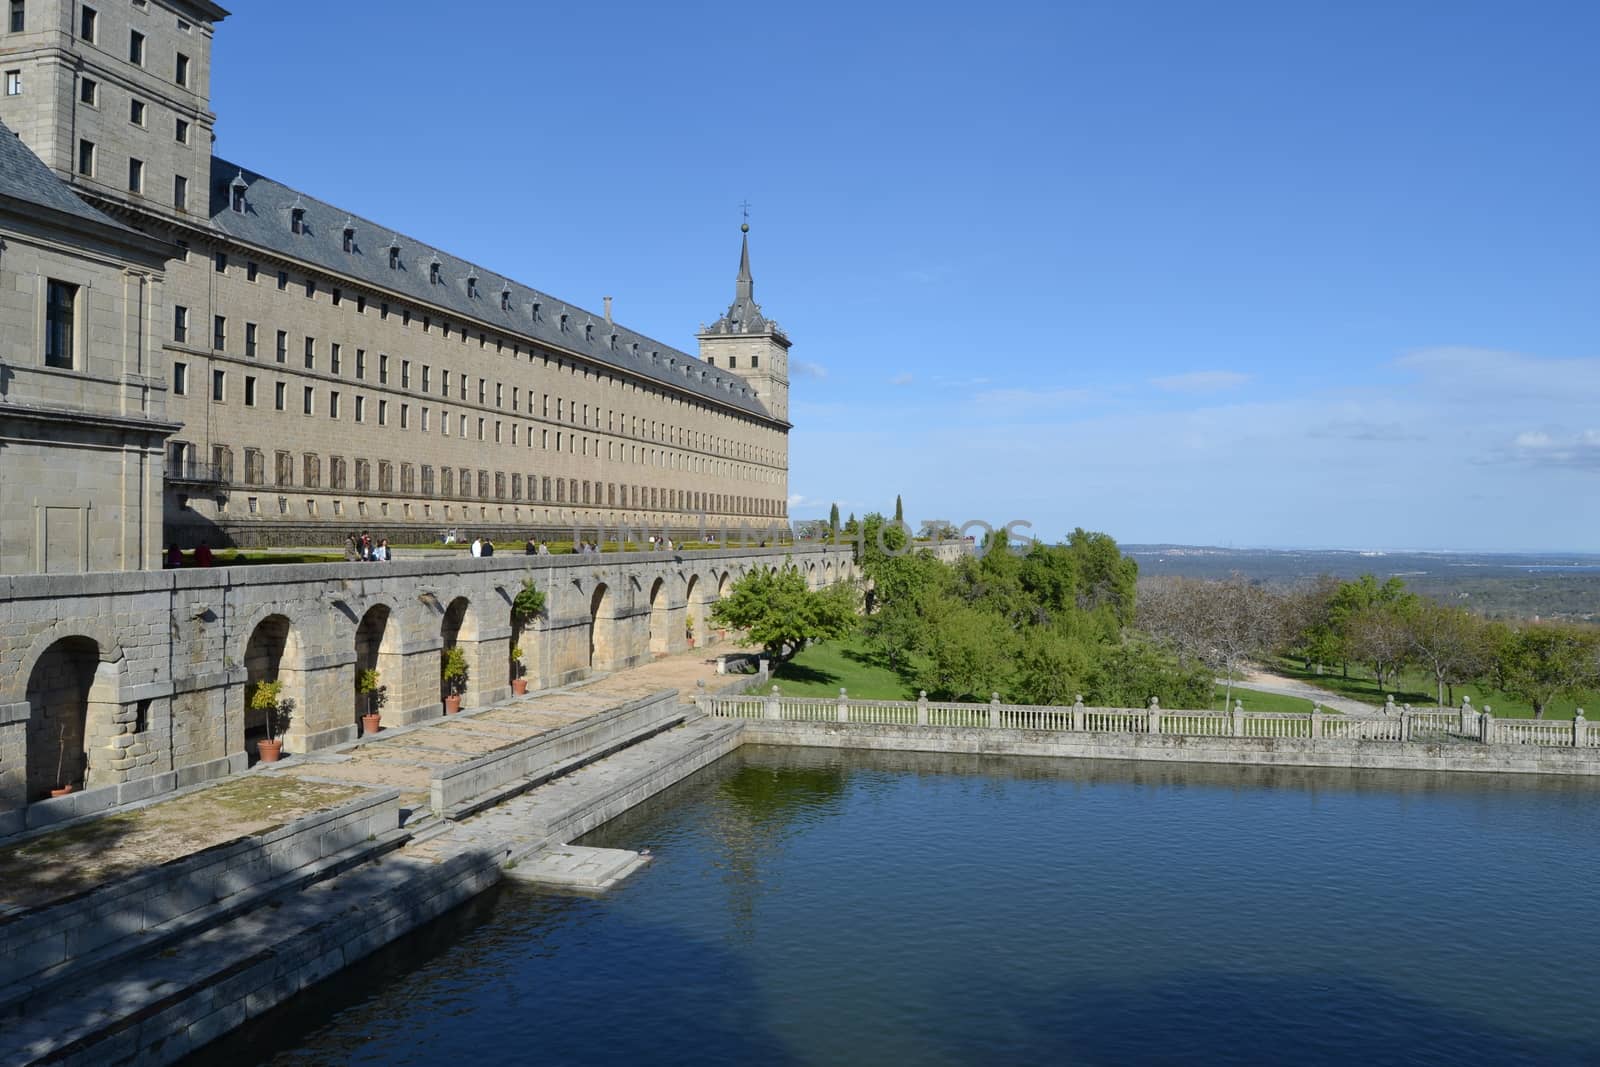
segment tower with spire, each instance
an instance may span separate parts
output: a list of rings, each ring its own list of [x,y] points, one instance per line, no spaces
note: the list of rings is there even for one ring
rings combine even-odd
[[[741,224],[742,237],[740,261],[733,303],[718,320],[698,334],[701,358],[709,364],[738,375],[746,381],[772,417],[788,422],[788,397],[787,356],[791,342],[778,324],[766,317],[754,299],[748,242],[749,224]]]

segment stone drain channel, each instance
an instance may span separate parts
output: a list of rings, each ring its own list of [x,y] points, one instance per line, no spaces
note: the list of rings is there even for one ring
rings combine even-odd
[[[568,842],[739,747],[743,723],[710,719],[666,691],[623,703],[577,692],[554,694],[412,729],[332,754],[315,754],[260,773],[368,787],[350,801],[49,903],[0,916],[0,1062],[12,1064],[170,1063],[495,884],[504,875],[579,891],[604,889],[645,862],[634,853],[572,846]]]

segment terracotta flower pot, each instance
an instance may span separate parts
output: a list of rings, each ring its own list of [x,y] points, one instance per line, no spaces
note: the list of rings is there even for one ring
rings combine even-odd
[[[281,758],[283,743],[281,739],[261,739],[257,742],[260,762],[277,762]]]
[[[528,685],[526,678],[519,677],[512,680],[511,685],[515,695],[520,696],[527,694]]]
[[[459,713],[461,705],[461,696],[457,694],[451,694],[444,699],[446,713],[451,715]]]
[[[363,736],[368,736],[376,734],[381,729],[380,720],[380,715],[376,713],[362,715]]]
[[[72,783],[64,786],[56,788],[52,788],[49,795],[53,798],[65,796],[74,793],[76,788]]]

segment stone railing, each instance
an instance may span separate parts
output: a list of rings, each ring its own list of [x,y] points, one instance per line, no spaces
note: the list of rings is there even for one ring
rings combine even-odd
[[[852,700],[842,688],[837,698],[784,697],[775,686],[769,694],[700,693],[696,701],[712,717],[857,724],[1036,730],[1069,733],[1102,733],[1356,741],[1422,742],[1449,740],[1487,744],[1535,745],[1553,747],[1600,748],[1600,730],[1591,730],[1580,708],[1571,722],[1496,718],[1487,705],[1481,712],[1464,700],[1460,709],[1419,710],[1387,704],[1383,715],[1355,718],[1323,711],[1319,705],[1307,714],[1245,711],[1240,701],[1229,711],[1165,709],[1153,698],[1147,708],[1088,707],[1080,700],[1069,706],[1003,704],[996,695],[988,704],[934,702],[923,696],[915,701]]]

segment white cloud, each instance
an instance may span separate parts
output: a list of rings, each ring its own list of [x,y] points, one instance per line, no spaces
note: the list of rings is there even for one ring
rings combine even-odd
[[[1600,430],[1591,429],[1574,434],[1539,431],[1524,431],[1514,436],[1510,448],[1511,458],[1539,466],[1570,468],[1600,472]]]
[[[804,361],[796,361],[790,364],[791,377],[796,377],[816,379],[825,379],[829,375],[825,366],[816,363]]]
[[[914,380],[913,374],[907,373],[901,373],[893,377],[889,380],[889,384],[897,386],[904,386],[912,384]]]
[[[1012,389],[985,390],[974,395],[973,402],[978,411],[987,415],[1010,415],[1068,411],[1085,408],[1096,395],[1089,390],[1060,388],[1040,390]]]
[[[1251,380],[1251,375],[1232,371],[1212,370],[1152,378],[1149,383],[1164,391],[1190,393],[1208,393],[1238,388]]]
[[[1600,402],[1600,358],[1543,359],[1509,351],[1459,346],[1443,346],[1413,351],[1395,361],[1394,366],[1417,374],[1430,394],[1454,400],[1476,401],[1491,400],[1500,406],[1510,400],[1543,401],[1569,406],[1586,398]]]

